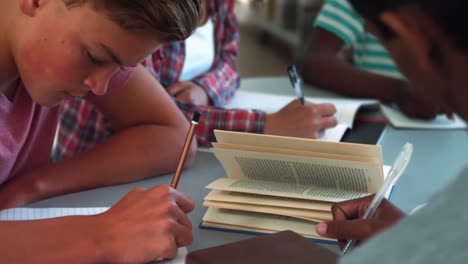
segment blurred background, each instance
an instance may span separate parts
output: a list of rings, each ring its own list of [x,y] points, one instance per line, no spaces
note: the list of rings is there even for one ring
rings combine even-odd
[[[313,21],[318,13],[324,0],[237,0],[237,13],[240,24],[240,55],[238,59],[238,66],[242,78],[252,77],[285,75],[287,67],[293,62],[300,61],[308,44],[311,33]]]

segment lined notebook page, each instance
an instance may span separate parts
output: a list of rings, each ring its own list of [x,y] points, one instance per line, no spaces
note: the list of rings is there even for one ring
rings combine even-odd
[[[0,211],[0,220],[30,220],[51,218],[72,215],[93,215],[101,213],[108,210],[108,207],[86,207],[84,208],[16,208]]]

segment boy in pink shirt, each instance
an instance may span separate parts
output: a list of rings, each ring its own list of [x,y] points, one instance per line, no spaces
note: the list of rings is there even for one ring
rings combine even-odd
[[[188,122],[156,80],[140,65],[141,61],[156,50],[164,42],[186,39],[197,26],[202,11],[199,0],[144,0],[134,1],[112,0],[2,0],[0,6],[0,112],[0,208],[15,207],[56,195],[113,184],[117,184],[171,171],[175,166],[188,126]],[[166,186],[158,186],[148,190],[135,189],[108,211],[97,216],[81,217],[75,216],[36,221],[0,221],[0,232],[5,239],[0,240],[0,253],[4,263],[146,263],[159,259],[175,257],[178,247],[187,245],[192,242],[191,224],[186,214],[194,208],[193,201],[181,193]],[[82,95],[99,107],[117,127],[118,132],[103,144],[74,158],[54,164],[48,162],[58,119],[57,106],[62,99]]]

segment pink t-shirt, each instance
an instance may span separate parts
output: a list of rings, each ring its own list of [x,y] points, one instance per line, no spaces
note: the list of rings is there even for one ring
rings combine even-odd
[[[12,102],[2,93],[0,93],[0,185],[6,181],[9,177],[15,176],[24,172],[47,164],[49,159],[58,122],[59,106],[48,108],[40,105],[34,102],[21,82],[15,92]],[[105,96],[109,96],[116,89],[123,86],[135,70],[129,67],[126,71],[120,72],[113,76],[109,83],[108,91]],[[87,94],[87,98],[98,102],[97,96]]]

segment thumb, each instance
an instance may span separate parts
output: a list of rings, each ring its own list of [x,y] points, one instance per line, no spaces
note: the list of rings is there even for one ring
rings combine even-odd
[[[372,236],[376,234],[390,225],[390,224],[380,220],[376,220],[372,219],[368,220],[359,219],[355,220],[344,220],[325,222],[319,224],[316,229],[317,233],[322,236],[336,239],[345,240],[365,240]]]

